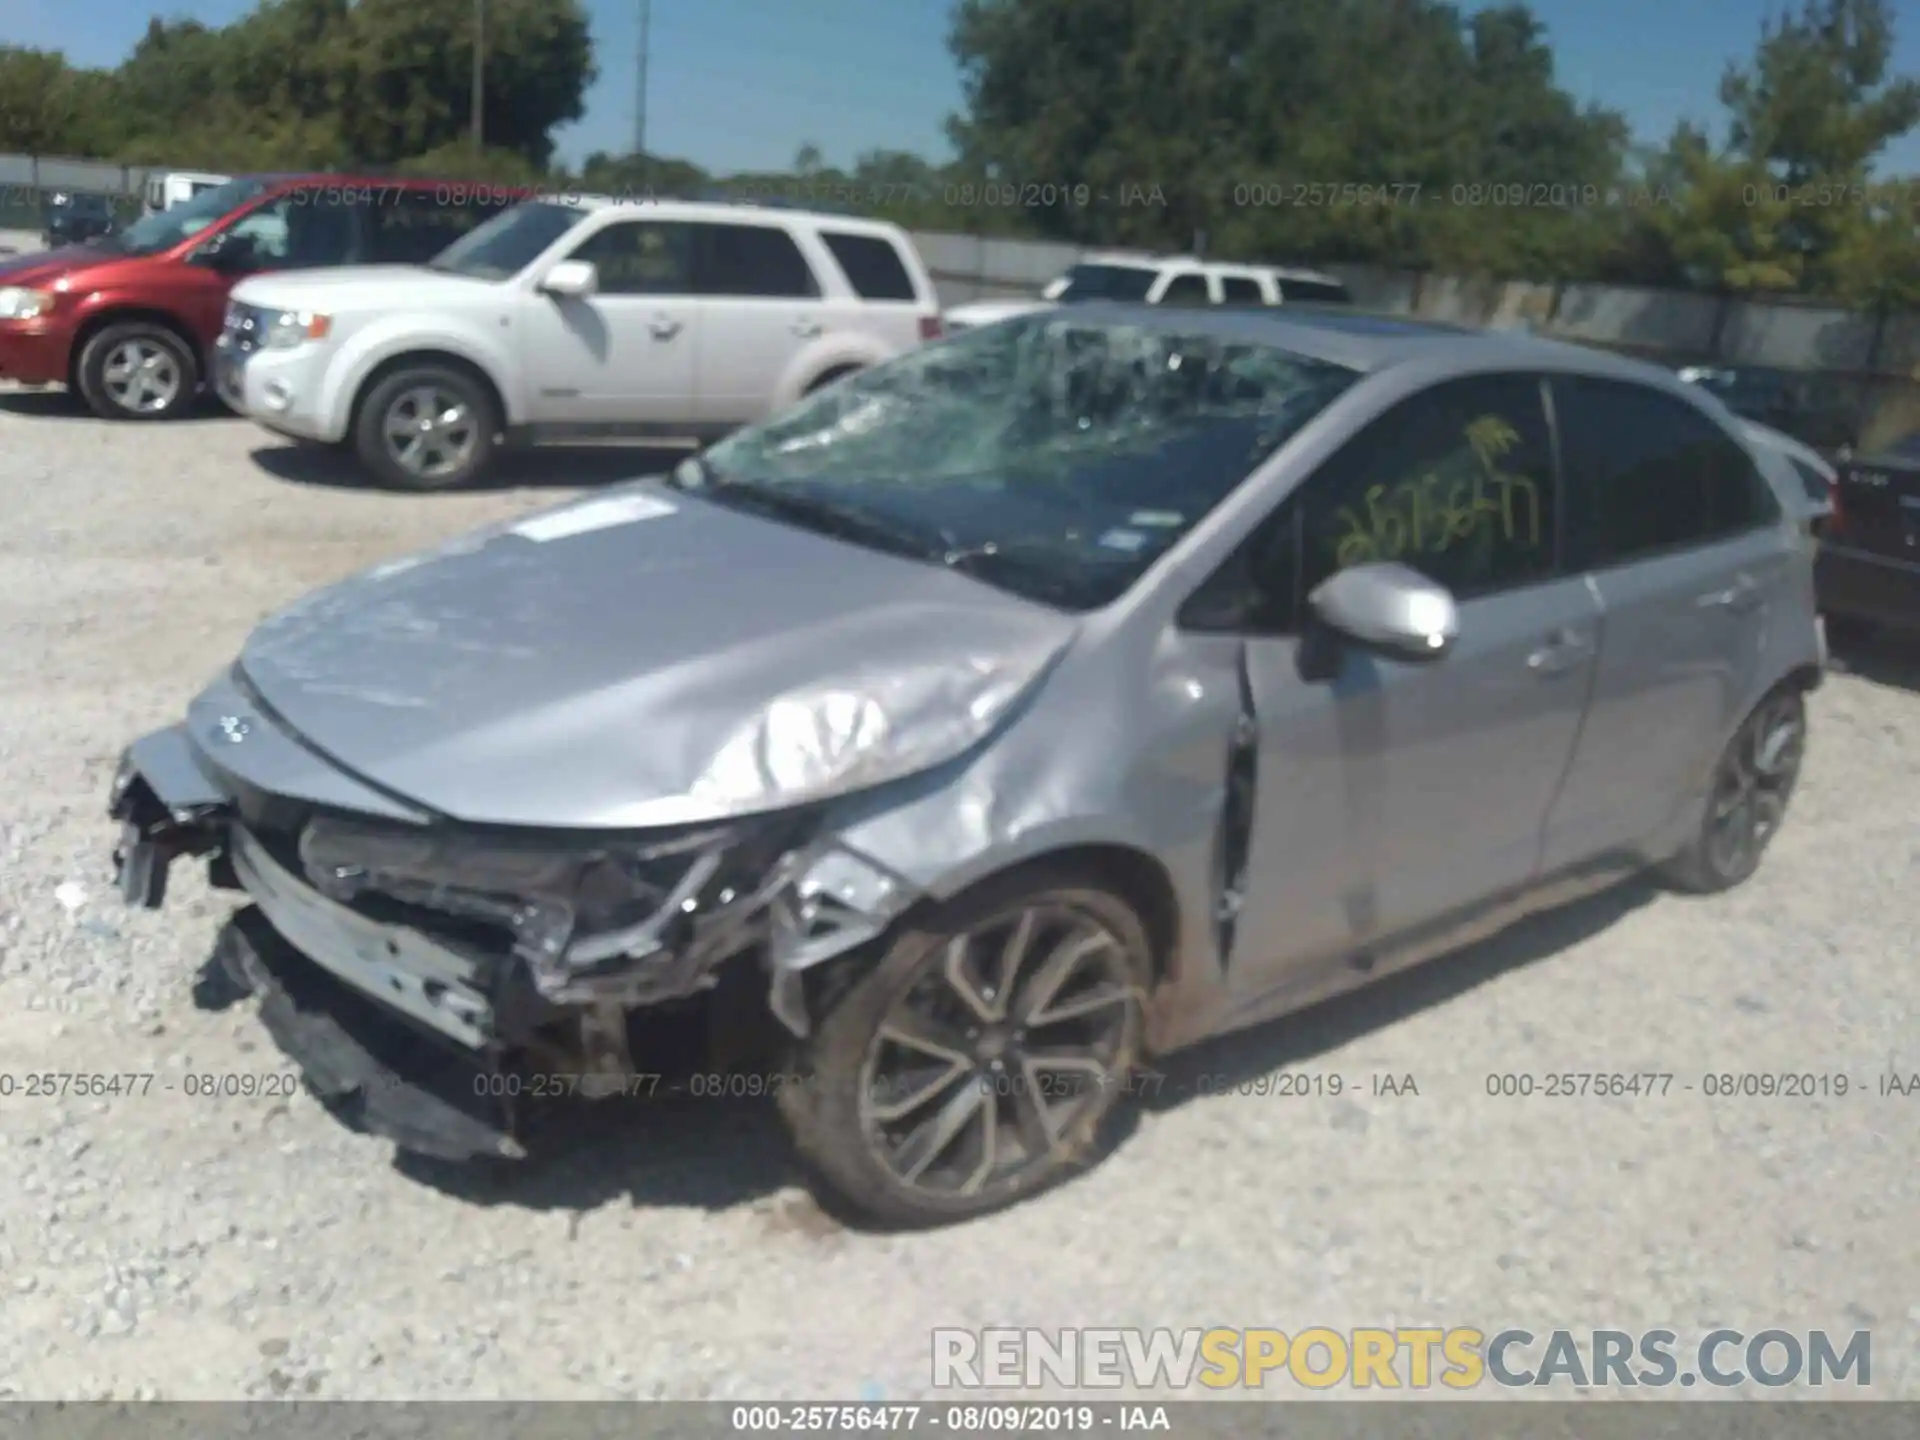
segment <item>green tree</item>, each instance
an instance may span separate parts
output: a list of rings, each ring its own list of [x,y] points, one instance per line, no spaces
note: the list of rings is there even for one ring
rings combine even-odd
[[[75,73],[60,53],[14,46],[0,46],[0,150],[39,154],[71,152],[79,115]]]
[[[1525,7],[1507,6],[1463,19],[1459,8],[1433,0],[1139,0],[1124,8],[1099,0],[961,0],[949,40],[962,71],[967,110],[948,127],[964,170],[1045,190],[1086,184],[1089,204],[1022,209],[1041,232],[1075,241],[1183,249],[1204,231],[1215,253],[1274,259],[1358,259],[1454,264],[1499,272],[1576,272],[1604,244],[1571,202],[1559,211],[1492,204],[1495,187],[1523,184],[1571,198],[1606,191],[1618,181],[1626,129],[1618,115],[1580,106],[1557,86],[1542,28]],[[1452,185],[1476,187],[1480,200],[1454,204]]]
[[[1646,211],[1646,224],[1660,236],[1683,277],[1695,286],[1739,292],[1796,290],[1803,283],[1806,259],[1791,230],[1794,210],[1761,160],[1736,154],[1716,153],[1707,136],[1694,126],[1680,125],[1656,171],[1659,183],[1679,198],[1676,204],[1655,206]]]
[[[338,47],[342,93],[341,128],[355,152],[367,160],[391,161],[432,151],[468,135],[475,36],[472,0],[359,0],[348,9],[346,28]],[[552,130],[583,115],[583,94],[596,75],[587,20],[578,0],[486,0],[482,123],[487,145],[519,153],[543,170],[553,156]]]
[[[685,160],[651,155],[614,156],[602,151],[587,156],[578,178],[579,187],[588,192],[634,197],[661,196],[694,196],[702,193],[714,182],[706,170]]]
[[[1805,290],[1872,304],[1904,293],[1920,257],[1909,206],[1874,177],[1874,163],[1888,145],[1920,123],[1920,82],[1890,75],[1894,19],[1884,0],[1804,0],[1799,11],[1765,22],[1753,60],[1728,67],[1718,92],[1727,113],[1726,140],[1716,151],[1698,131],[1683,127],[1670,145],[1666,164],[1686,190],[1679,209],[1653,216],[1651,224],[1696,281],[1737,290]]]

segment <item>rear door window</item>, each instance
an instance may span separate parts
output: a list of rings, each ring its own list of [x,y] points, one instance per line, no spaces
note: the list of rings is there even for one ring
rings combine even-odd
[[[1258,282],[1250,277],[1236,276],[1222,276],[1221,281],[1223,303],[1229,305],[1249,305],[1258,306],[1266,303],[1266,298]]]
[[[918,299],[909,270],[893,242],[883,237],[822,230],[821,238],[857,295],[866,300],[913,302]]]
[[[1569,539],[1581,567],[1599,569],[1726,538],[1779,519],[1778,502],[1747,451],[1718,426],[1683,401],[1631,382],[1561,377],[1553,382],[1562,458],[1569,486]]]
[[[1163,305],[1188,307],[1210,305],[1212,301],[1206,277],[1199,272],[1186,272],[1172,277],[1162,293],[1158,303]]]
[[[800,299],[818,298],[822,292],[810,266],[789,232],[780,226],[704,223],[691,226],[695,234],[694,275],[697,293],[707,296]]]

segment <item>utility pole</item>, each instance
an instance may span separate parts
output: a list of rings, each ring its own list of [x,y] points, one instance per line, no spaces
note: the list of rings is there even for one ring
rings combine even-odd
[[[470,121],[472,145],[477,159],[484,148],[483,118],[484,32],[485,0],[475,0],[474,13],[473,58],[471,84],[471,110]]]
[[[647,88],[649,56],[650,0],[638,0],[638,32],[634,153],[637,159],[646,156]]]

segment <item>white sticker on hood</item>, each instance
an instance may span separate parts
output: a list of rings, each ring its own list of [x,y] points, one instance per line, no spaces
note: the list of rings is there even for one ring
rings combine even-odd
[[[511,527],[509,532],[537,542],[552,541],[615,526],[653,519],[677,513],[677,507],[653,495],[636,494],[587,501],[552,513],[535,517]]]

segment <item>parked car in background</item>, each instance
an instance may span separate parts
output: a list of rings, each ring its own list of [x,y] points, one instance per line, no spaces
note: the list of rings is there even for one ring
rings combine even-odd
[[[889,223],[780,208],[659,200],[639,202],[541,199],[497,217],[418,269],[352,268],[319,274],[263,276],[236,289],[221,346],[219,387],[226,402],[278,433],[305,440],[351,444],[370,474],[397,488],[436,489],[468,484],[484,472],[500,443],[593,438],[701,441],[783,409],[805,394],[941,335],[938,298],[906,232]]]
[[[42,218],[42,243],[49,250],[86,243],[110,235],[117,223],[117,217],[108,196],[87,192],[54,192],[45,202]]]
[[[1838,379],[1826,374],[1756,366],[1689,366],[1678,370],[1682,381],[1698,385],[1721,400],[1733,412],[1791,436],[1825,455],[1853,442],[1859,421],[1856,409]]]
[[[523,194],[422,179],[378,179],[340,175],[264,175],[237,178],[87,244],[0,262],[0,378],[35,386],[65,384],[103,419],[160,420],[188,409],[205,380],[232,286],[248,275],[367,262],[421,262],[482,221],[517,202]]]
[[[173,858],[205,856],[213,881],[253,900],[219,950],[309,1082],[365,1127],[442,1158],[526,1154],[522,1072],[578,1076],[582,1096],[634,1095],[646,1014],[680,1029],[764,1021],[782,1044],[761,1068],[813,1176],[854,1206],[895,1224],[959,1220],[1032,1194],[1089,1159],[1136,1062],[1359,986],[1650,864],[1687,889],[1721,891],[1751,877],[1786,813],[1807,739],[1803,693],[1822,678],[1809,545],[1781,485],[1722,411],[1655,368],[1567,345],[1305,308],[1256,313],[1089,304],[982,328],[874,366],[646,481],[491,529],[327,588],[266,622],[178,723],[134,742],[113,783],[122,893],[157,906]],[[542,281],[583,288],[571,226],[640,224],[620,209],[577,222],[534,206],[466,246],[534,311]],[[661,223],[724,227],[758,220],[719,209]]]
[[[233,177],[203,172],[169,172],[149,174],[144,185],[143,213],[152,215],[185,203],[202,193],[230,182]]]
[[[1189,257],[1146,256],[1129,252],[1110,252],[1091,255],[1045,287],[1039,300],[982,301],[950,308],[944,317],[950,330],[971,328],[1063,304],[1100,300],[1172,305],[1272,306],[1286,303],[1351,304],[1351,297],[1345,286],[1333,277],[1313,271],[1200,260]]]
[[[1907,633],[1920,632],[1920,447],[1911,445],[1874,456],[1844,459],[1838,463],[1832,512],[1820,525],[1816,579],[1820,608],[1833,624],[1857,633],[1880,627]]]

